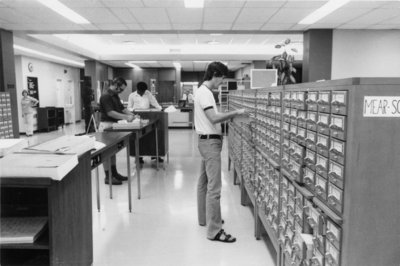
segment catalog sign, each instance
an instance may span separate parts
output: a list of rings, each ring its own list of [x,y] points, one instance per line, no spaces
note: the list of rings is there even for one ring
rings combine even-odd
[[[364,96],[363,111],[363,117],[400,117],[400,96]]]

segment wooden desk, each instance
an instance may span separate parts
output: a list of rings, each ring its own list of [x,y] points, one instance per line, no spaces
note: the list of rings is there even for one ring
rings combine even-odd
[[[141,197],[140,171],[139,154],[139,140],[144,136],[154,131],[155,132],[156,152],[156,157],[158,158],[158,119],[152,119],[154,120],[150,120],[148,124],[144,125],[143,124],[140,128],[134,129],[115,129],[109,128],[104,131],[111,132],[128,132],[132,133],[130,139],[134,141],[135,147],[135,152],[136,156],[135,157],[136,171],[138,187],[138,199],[142,198]],[[158,159],[156,160],[156,166],[158,171],[158,164],[159,166]]]
[[[78,165],[72,170],[60,181],[56,181],[49,178],[0,178],[1,192],[1,217],[21,217],[44,216],[48,217],[48,225],[46,231],[32,244],[4,244],[0,245],[1,256],[0,265],[7,265],[92,265],[93,259],[92,207],[90,164],[90,152],[86,152],[80,156]]]
[[[111,157],[124,148],[126,148],[127,166],[128,188],[129,211],[130,213],[132,208],[131,191],[131,181],[130,158],[129,152],[130,148],[130,143],[129,139],[132,133],[129,132],[101,132],[90,134],[94,136],[96,140],[105,144],[105,147],[94,151],[91,154],[91,170],[96,169],[97,210],[100,211],[100,200],[99,177],[99,173],[98,166],[107,160],[110,160]],[[112,175],[110,169],[108,169],[108,174],[109,184],[110,194],[110,198],[112,198]]]

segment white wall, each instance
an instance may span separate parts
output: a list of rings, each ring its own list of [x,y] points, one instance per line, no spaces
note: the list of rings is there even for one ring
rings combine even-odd
[[[331,79],[338,79],[352,77],[400,77],[400,30],[334,30],[333,35],[332,60],[332,71]]]
[[[81,110],[80,87],[80,76],[79,69],[33,58],[22,56],[15,56],[15,66],[17,94],[17,100],[19,104],[22,97],[22,90],[27,90],[27,76],[38,78],[39,95],[40,107],[51,106],[59,106],[63,104],[60,101],[60,94],[57,95],[57,80],[61,80],[62,93],[61,97],[64,97],[71,80],[74,88],[73,93],[73,99],[74,103],[72,117],[73,115],[75,121],[81,120]],[[23,121],[21,115],[21,107],[18,103],[19,124],[20,132],[24,132]],[[31,73],[28,69],[28,63],[32,63],[33,67],[33,71]]]

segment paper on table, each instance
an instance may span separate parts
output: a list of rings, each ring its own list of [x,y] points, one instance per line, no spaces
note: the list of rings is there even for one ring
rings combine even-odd
[[[28,146],[28,143],[26,139],[0,139],[0,157],[2,157],[9,153],[16,152],[14,151],[19,151]]]
[[[97,150],[101,149],[107,145],[103,143],[98,141],[95,141],[94,146],[95,150]]]
[[[178,110],[172,105],[171,105],[165,109],[164,112],[171,113],[171,112],[175,112]]]
[[[47,177],[56,180],[62,180],[78,163],[78,158],[77,154],[64,154],[42,153],[12,153],[0,159],[0,177],[19,177],[23,178],[30,177]]]
[[[33,146],[27,148],[26,150],[41,152],[60,153],[77,153],[79,156],[85,152],[94,148],[95,138],[86,135],[80,136],[73,136],[65,135],[67,136],[62,136],[52,140]]]

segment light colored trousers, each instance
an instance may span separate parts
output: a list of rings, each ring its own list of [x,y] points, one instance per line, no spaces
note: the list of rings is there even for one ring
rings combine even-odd
[[[220,201],[221,193],[221,160],[222,140],[218,139],[199,139],[198,144],[198,148],[202,157],[200,175],[198,182],[197,193],[198,215],[198,221],[201,226],[207,224],[207,238],[212,240],[222,228],[221,209]]]
[[[26,135],[33,135],[33,113],[24,113],[23,116],[24,117],[25,131]]]

